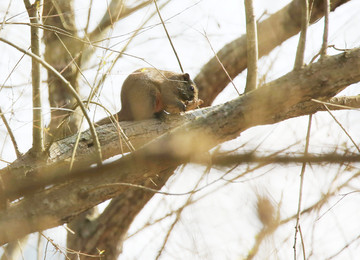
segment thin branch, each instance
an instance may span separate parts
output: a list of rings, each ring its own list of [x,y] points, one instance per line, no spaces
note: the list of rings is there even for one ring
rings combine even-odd
[[[303,252],[303,259],[306,260],[306,256],[305,247],[304,239],[301,226],[300,223],[298,227],[301,240],[301,244]]]
[[[125,17],[148,5],[153,1],[151,0],[145,1],[131,8],[123,7],[123,1],[116,0],[112,0],[110,4],[108,9],[95,29],[89,34],[89,38],[91,41],[95,41],[101,37],[113,23],[120,19]],[[112,17],[116,17],[117,20],[113,20]],[[112,15],[115,14],[117,15]]]
[[[84,30],[86,36],[88,34],[88,30],[90,22],[91,12],[92,12],[93,0],[90,0],[88,13],[87,15],[87,19],[86,24]]]
[[[0,116],[7,130],[14,147],[14,148],[17,158],[20,158],[22,154],[20,152],[18,148],[18,146],[12,130],[11,129],[8,123],[4,114],[3,113],[1,107],[0,110]]]
[[[345,110],[343,109],[350,110],[359,110],[360,108],[360,97],[359,95],[357,96],[343,96],[335,97],[331,98],[328,102],[323,101],[314,99],[311,99],[311,101],[328,106],[328,109],[333,110]],[[322,106],[317,110],[322,111],[326,111],[325,107]]]
[[[0,27],[0,33],[4,27],[4,26],[6,22],[6,18],[9,13],[10,8],[12,3],[12,1],[9,1],[5,14],[3,18],[3,20]]]
[[[257,24],[255,18],[253,4],[253,0],[244,0],[245,7],[246,19],[246,27],[247,49],[247,78],[246,82],[245,93],[246,93],[257,88],[258,67],[257,63],[258,59],[258,53],[257,30]]]
[[[187,206],[192,204],[193,199],[193,195],[196,191],[201,182],[208,173],[208,171],[205,171],[195,185],[193,189],[193,191],[189,196],[185,202],[182,207],[179,208],[176,212],[176,217],[172,224],[171,225],[166,235],[162,245],[155,259],[158,260],[161,256],[161,255],[164,250],[168,240],[170,236],[172,231],[177,223],[179,222],[181,215],[183,211]]]
[[[302,68],[304,64],[304,58],[306,41],[306,37],[309,19],[309,5],[308,0],[301,0],[302,5],[301,6],[302,19],[301,20],[301,28],[298,46],[297,49],[295,62],[294,66],[294,70],[297,70]]]
[[[325,57],[327,53],[328,43],[329,23],[330,4],[330,0],[323,0],[324,2],[324,26],[323,41],[322,46],[320,52],[320,59],[324,58]]]
[[[296,57],[294,66],[294,70],[297,70],[302,68],[304,64],[305,47],[306,43],[306,37],[309,20],[309,5],[308,0],[300,0],[302,1],[301,12],[302,10],[301,28],[298,46],[296,54]]]
[[[360,149],[359,147],[350,135],[342,125],[335,117],[331,112],[325,103],[324,106],[328,112],[334,120],[340,127],[349,138],[360,154]]]
[[[34,58],[32,58],[32,89],[33,113],[33,142],[32,146],[34,153],[38,156],[42,153],[44,149],[43,126],[42,112],[41,91],[40,89],[41,85],[41,74],[40,63]],[[23,0],[28,13],[30,20],[31,24],[41,24],[41,18],[43,2],[42,0],[36,0],[32,6],[29,0]],[[31,26],[31,50],[33,54],[39,57],[41,56],[40,49],[40,31],[38,26]]]
[[[178,62],[181,72],[184,73],[183,67],[182,66],[179,57],[173,44],[170,36],[168,32],[164,22],[160,13],[160,12],[159,8],[157,4],[157,0],[154,0],[155,7],[161,22],[163,26],[168,39],[174,53]]]
[[[45,68],[49,70],[57,76],[65,85],[70,91],[78,103],[89,125],[90,131],[92,135],[96,150],[97,158],[97,163],[100,164],[102,163],[102,157],[100,143],[98,139],[96,131],[94,126],[80,97],[71,84],[55,69],[49,64],[38,56],[32,53],[27,51],[7,40],[0,37],[0,41],[1,41],[13,47],[19,51],[31,57],[36,59],[36,61],[42,64]]]
[[[354,238],[350,241],[344,246],[334,254],[327,258],[325,259],[328,260],[334,259],[334,258],[339,256],[344,250],[349,248],[352,244],[360,239],[360,234]]]
[[[44,25],[39,27],[43,29],[44,30],[53,31],[54,33],[57,32],[57,33],[68,37],[74,39],[78,41],[79,42],[75,44],[79,44],[82,43],[92,47],[97,48],[103,50],[110,51],[115,53],[122,54],[122,55],[142,61],[147,64],[147,65],[152,67],[155,68],[155,66],[145,59],[145,58],[128,53],[123,52],[112,48],[101,46],[102,45],[93,44],[93,41],[82,39],[73,35],[71,35],[65,31],[55,27],[47,25]],[[29,26],[33,26],[33,24],[29,23],[10,23],[13,24],[20,24]],[[169,0],[167,2],[162,5],[163,6],[169,3],[171,1]],[[83,60],[81,64],[84,64]]]
[[[235,90],[239,96],[241,95],[232,79],[224,65],[221,61],[214,49],[205,31],[204,30],[203,34],[209,44],[210,47],[217,61],[220,65],[222,69],[225,73],[227,77],[233,86]]]
[[[299,225],[301,210],[301,204],[302,200],[303,188],[304,177],[306,166],[306,165],[305,161],[302,165],[300,179],[300,187],[299,192],[298,207],[296,221],[295,229],[294,242],[293,248],[294,250],[294,260],[296,260],[296,250],[297,234],[300,228],[300,223]],[[307,131],[305,148],[304,155],[307,156],[308,154],[309,143],[310,139],[310,135],[312,119],[312,115],[310,115],[309,118],[308,127]],[[304,260],[306,259],[304,243],[303,242],[303,237],[301,234],[301,239],[303,252],[303,256]]]

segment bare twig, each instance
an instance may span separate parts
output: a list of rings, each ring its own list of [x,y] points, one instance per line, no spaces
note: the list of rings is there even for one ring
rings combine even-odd
[[[19,158],[21,155],[20,151],[19,151],[17,143],[13,133],[7,121],[5,116],[2,112],[1,107],[0,109],[0,115],[3,122],[9,134],[11,140],[13,144],[14,148],[17,158]]]
[[[102,161],[101,149],[100,145],[95,128],[92,122],[80,97],[73,87],[58,71],[45,61],[38,56],[32,53],[27,51],[7,40],[0,37],[0,41],[1,41],[13,47],[23,53],[31,57],[36,59],[36,61],[42,64],[45,68],[49,70],[56,75],[59,79],[65,83],[65,85],[70,91],[78,103],[89,125],[90,131],[92,135],[95,146],[97,153],[97,161],[100,165]]]
[[[360,239],[360,235],[357,236],[350,241],[344,246],[334,254],[327,258],[326,259],[326,260],[330,260],[336,258],[334,257],[338,257],[344,250],[349,248],[352,244]]]
[[[6,22],[6,18],[9,13],[10,8],[12,3],[12,1],[9,1],[8,6],[6,10],[5,14],[3,18],[3,20],[0,27],[0,33],[4,27],[4,26]]]
[[[360,154],[360,149],[359,147],[350,135],[342,125],[335,117],[331,112],[325,103],[324,106],[328,112],[334,120],[340,127],[349,138]]]
[[[162,245],[156,257],[156,260],[158,260],[161,256],[161,255],[164,250],[168,240],[170,236],[172,231],[177,223],[179,222],[181,215],[183,211],[188,205],[192,204],[193,199],[193,195],[197,189],[203,179],[208,173],[207,169],[202,175],[195,185],[193,189],[194,192],[190,193],[189,197],[187,199],[183,205],[183,206],[179,208],[176,212],[176,217],[172,224],[171,225],[166,235]]]
[[[123,6],[124,1],[112,0],[109,5],[109,7],[106,12],[97,26],[89,35],[89,39],[92,41],[96,41],[96,40],[101,38],[101,37],[113,23],[120,19],[125,17],[150,4],[151,4],[152,0],[143,1],[134,7],[128,8],[125,6]],[[112,19],[115,18],[117,19]]]
[[[296,221],[295,229],[294,242],[293,248],[294,250],[294,260],[296,260],[296,250],[297,234],[300,228],[300,224],[299,224],[301,212],[301,206],[303,189],[304,175],[305,173],[306,163],[304,162],[301,169],[300,184],[299,194],[298,207]],[[306,140],[304,155],[306,156],[308,154],[308,150],[310,138],[311,125],[312,121],[312,115],[310,115],[309,118],[307,133]],[[304,243],[303,242],[303,237],[301,234],[301,239],[303,252],[303,256],[304,260],[306,259]]]
[[[233,86],[235,90],[239,96],[241,95],[232,79],[225,67],[219,58],[217,54],[213,48],[211,43],[205,31],[204,30],[203,34],[206,39],[207,40],[212,51],[217,60],[217,61],[220,65],[223,70],[227,76],[229,80]]]
[[[355,110],[359,110],[360,106],[360,96],[342,96],[338,97],[334,97],[329,100],[329,102],[327,102],[315,99],[311,99],[313,102],[325,105],[327,105],[329,109],[334,110],[341,110],[346,109]],[[321,107],[318,109],[321,110]],[[326,109],[327,108],[323,109],[326,110]]]
[[[88,33],[88,31],[90,20],[92,10],[93,0],[90,0],[88,13],[87,16],[87,20],[84,30],[86,36]]]
[[[33,112],[33,142],[32,147],[35,155],[38,155],[42,153],[44,149],[43,130],[42,110],[41,93],[40,89],[41,85],[41,78],[40,63],[34,58],[32,58],[32,90]],[[43,2],[42,0],[36,0],[32,6],[29,0],[23,0],[26,7],[30,20],[31,24],[41,24],[41,18]],[[31,50],[34,55],[41,56],[40,51],[40,31],[38,26],[31,26]]]
[[[158,8],[157,2],[158,1],[154,0],[154,3],[159,17],[163,26],[168,39],[171,46],[178,62],[181,72],[184,73],[184,71],[180,61],[179,57],[173,44],[170,36],[168,32],[164,22],[160,13],[159,6]]]
[[[306,39],[307,29],[309,21],[309,5],[308,0],[302,0],[302,6],[301,11],[302,9],[301,29],[298,46],[297,49],[295,62],[294,66],[294,70],[297,70],[302,68],[304,64],[304,57],[305,51]]]
[[[245,0],[244,3],[245,3],[246,23],[247,50],[247,78],[246,82],[245,93],[246,93],[257,88],[257,72],[258,68],[257,67],[258,53],[257,30],[257,24],[255,18],[253,4],[253,0]]]

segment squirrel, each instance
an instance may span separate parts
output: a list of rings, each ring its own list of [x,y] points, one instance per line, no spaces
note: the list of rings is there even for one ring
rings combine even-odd
[[[161,114],[165,111],[172,114],[183,112],[194,109],[203,103],[202,99],[198,99],[198,89],[191,79],[188,73],[179,73],[151,68],[143,68],[135,71],[126,78],[122,86],[121,95],[122,108],[119,112],[113,115],[118,121],[131,121],[149,119]],[[104,125],[112,122],[111,115],[95,123],[98,125]]]

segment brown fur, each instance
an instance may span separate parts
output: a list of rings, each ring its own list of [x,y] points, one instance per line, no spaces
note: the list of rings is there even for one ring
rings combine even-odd
[[[127,77],[123,84],[121,92],[121,99],[122,107],[120,111],[113,115],[119,121],[128,121],[148,119],[153,117],[157,113],[165,111],[169,113],[178,113],[190,110],[195,108],[204,102],[198,98],[198,90],[196,86],[192,81],[187,73],[177,73],[169,71],[159,70],[152,68],[143,68],[135,71]],[[106,124],[111,122],[110,116],[97,122],[96,124],[101,125]]]

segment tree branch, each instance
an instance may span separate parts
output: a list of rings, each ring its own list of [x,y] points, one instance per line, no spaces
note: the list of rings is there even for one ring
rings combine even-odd
[[[301,28],[298,45],[296,55],[294,66],[294,69],[297,70],[301,68],[304,64],[304,60],[306,41],[307,31],[309,20],[309,4],[308,0],[302,0],[301,3]]]
[[[355,49],[351,51],[327,58],[325,61],[315,63],[301,70],[291,72],[265,86],[217,107],[205,116],[199,117],[163,135],[132,153],[127,154],[114,162],[98,167],[81,169],[74,173],[65,175],[58,181],[63,185],[56,185],[43,191],[40,191],[13,204],[7,210],[0,213],[0,244],[2,244],[32,232],[56,226],[69,221],[75,216],[101,202],[120,194],[129,189],[122,187],[105,187],[109,184],[121,182],[126,183],[140,184],[152,177],[160,176],[174,167],[190,160],[193,155],[200,154],[223,142],[237,137],[239,133],[253,126],[267,124],[275,121],[279,121],[278,116],[301,102],[308,101],[312,98],[318,99],[322,98],[329,99],[350,84],[360,81],[360,49]],[[44,167],[41,172],[46,173]]]
[[[259,58],[266,55],[272,50],[288,39],[296,34],[300,31],[301,25],[299,10],[299,4],[301,0],[294,0],[282,9],[270,16],[269,18],[258,24],[258,48]],[[215,56],[204,65],[199,73],[194,80],[199,89],[199,98],[204,101],[203,106],[209,106],[220,92],[229,84],[230,80],[219,64]],[[221,60],[226,70],[229,74],[231,78],[234,78],[240,73],[247,68],[246,35],[244,35],[239,38],[226,45],[217,53],[217,57]],[[323,0],[314,0],[312,12],[310,19],[310,23],[314,23],[324,14],[323,7]],[[331,0],[331,10],[334,11],[337,7],[342,5],[350,0]]]
[[[32,58],[32,90],[33,112],[33,151],[36,156],[41,156],[44,149],[43,127],[42,110],[41,93],[40,89],[41,85],[41,76],[40,63],[34,58]],[[27,10],[30,21],[30,23],[34,25],[30,27],[31,33],[31,50],[33,54],[39,57],[41,56],[40,49],[40,35],[39,24],[41,24],[41,18],[43,2],[42,0],[36,0],[32,6],[29,0],[24,0],[24,3]]]
[[[320,53],[321,58],[323,58],[325,57],[327,53],[328,43],[329,23],[330,4],[330,0],[323,0],[324,4],[324,26],[323,41]]]
[[[258,68],[257,64],[258,58],[258,53],[257,30],[257,26],[254,13],[253,6],[253,0],[245,0],[246,23],[246,27],[247,49],[247,61],[248,59],[247,74],[245,92],[246,93],[257,88],[257,82],[258,74],[257,72]]]
[[[3,113],[1,107],[0,110],[0,116],[7,130],[11,140],[14,147],[14,148],[17,158],[20,158],[21,156],[21,154],[18,148],[18,146],[14,135],[13,132],[10,127],[8,123],[4,114]]]

